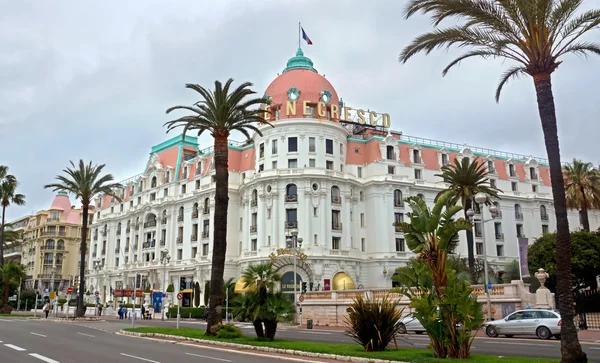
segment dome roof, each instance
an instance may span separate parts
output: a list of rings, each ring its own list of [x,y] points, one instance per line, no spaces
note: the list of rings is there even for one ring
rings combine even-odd
[[[313,62],[307,57],[305,57],[303,51],[299,48],[295,56],[289,59],[283,73],[273,80],[266,90],[265,95],[271,98],[271,106],[282,105],[279,119],[294,118],[303,118],[303,102],[306,101],[313,106],[319,102],[323,102],[322,96],[326,94],[328,102],[326,102],[327,106],[334,105],[338,106],[338,113],[340,108],[340,100],[333,86],[326,78],[319,74],[313,66]],[[300,91],[297,98],[296,115],[286,115],[286,103],[290,100],[289,96],[290,92],[294,93]],[[314,113],[314,118],[327,119],[327,116],[323,117],[319,117],[317,109]]]

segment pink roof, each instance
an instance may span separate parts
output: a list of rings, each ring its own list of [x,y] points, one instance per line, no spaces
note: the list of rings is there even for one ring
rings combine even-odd
[[[78,209],[72,209],[72,207],[69,196],[63,192],[59,192],[55,197],[49,209],[51,211],[61,211],[60,216],[60,220],[67,223],[74,224],[81,224],[81,211]]]

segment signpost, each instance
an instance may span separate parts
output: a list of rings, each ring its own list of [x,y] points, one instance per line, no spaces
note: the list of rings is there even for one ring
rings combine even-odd
[[[300,328],[302,325],[302,303],[304,300],[305,299],[303,293],[302,296],[301,294],[299,298],[300,306]]]
[[[177,294],[177,298],[179,302],[178,301],[177,315],[176,328],[179,329],[180,312],[181,302],[183,298],[183,294],[181,292]]]
[[[73,290],[70,286],[67,290],[67,294],[70,294],[68,295],[72,294]]]

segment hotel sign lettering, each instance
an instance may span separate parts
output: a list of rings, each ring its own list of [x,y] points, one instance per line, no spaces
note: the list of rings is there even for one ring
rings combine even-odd
[[[367,124],[373,126],[381,126],[388,129],[391,125],[390,115],[386,113],[379,113],[375,111],[360,109],[354,109],[348,106],[340,107],[334,104],[328,105],[323,102],[318,102],[316,108],[317,117],[326,117],[329,110],[331,119],[342,119],[346,121],[353,121],[362,124]],[[280,112],[285,112],[285,116],[313,116],[315,111],[314,103],[304,100],[300,106],[297,101],[291,101],[287,100],[285,107],[281,106]],[[265,121],[270,121],[273,113],[271,106],[266,106],[264,116]]]

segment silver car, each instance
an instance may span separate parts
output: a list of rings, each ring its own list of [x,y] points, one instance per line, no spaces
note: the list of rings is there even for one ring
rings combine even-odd
[[[484,330],[489,337],[497,337],[504,334],[507,338],[516,335],[536,335],[541,339],[550,339],[553,335],[556,339],[560,339],[560,333],[562,320],[560,315],[557,311],[542,309],[528,309],[524,310],[519,310],[514,312],[503,319],[489,322],[483,325]]]
[[[414,332],[418,334],[422,334],[426,331],[422,325],[417,318],[412,315],[407,315],[399,320],[396,324],[400,326],[400,333],[405,334],[410,331]]]

